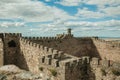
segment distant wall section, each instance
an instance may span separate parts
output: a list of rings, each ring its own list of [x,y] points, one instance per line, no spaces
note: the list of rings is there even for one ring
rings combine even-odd
[[[111,41],[107,41],[100,39],[93,39],[93,41],[98,51],[100,56],[101,56],[102,59],[106,59],[105,58],[108,60],[116,61],[120,62],[120,43],[115,43]]]
[[[4,54],[3,47],[3,42],[1,38],[0,39],[0,66],[3,66],[4,61],[3,52]]]
[[[28,37],[30,38],[25,38],[35,43],[43,45],[49,47],[51,47],[58,50],[65,51],[65,52],[74,56],[80,57],[85,56],[95,57],[99,57],[100,59],[99,53],[96,48],[96,47],[93,42],[91,38],[73,38],[75,37],[71,38],[63,38],[65,39],[57,38],[48,37],[44,38],[46,37],[40,38],[34,38],[36,37],[32,38]]]

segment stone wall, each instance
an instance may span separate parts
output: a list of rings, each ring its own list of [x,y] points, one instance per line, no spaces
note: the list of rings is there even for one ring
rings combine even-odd
[[[25,38],[35,43],[40,44],[45,46],[55,48],[53,49],[61,50],[65,52],[74,56],[80,57],[83,56],[97,57],[101,59],[107,58],[108,60],[119,61],[120,61],[119,56],[120,58],[120,43],[113,41],[115,42],[110,41],[106,41],[98,38],[96,37],[76,38],[67,38],[63,39],[55,37],[54,38],[50,37],[37,38],[33,37],[35,38],[29,38],[31,37],[27,38],[27,37]]]
[[[93,39],[94,44],[96,47],[99,53],[99,54],[103,60],[104,59],[107,58],[105,59],[110,60],[120,62],[120,58],[119,60],[120,56],[120,43],[114,43],[110,41],[107,41],[99,39]]]
[[[100,58],[99,53],[97,50],[97,49],[93,42],[91,38],[69,38],[65,39],[43,39],[45,40],[41,39],[37,40],[39,39],[27,39],[35,43],[50,47],[54,48],[55,49],[63,51],[74,56],[80,57],[83,56],[98,57]]]
[[[91,65],[92,63],[92,69],[94,66],[96,67],[100,65],[107,67],[109,67],[111,64],[110,60],[111,61],[120,61],[119,56],[120,58],[120,44],[109,42],[96,38],[78,38],[68,37],[64,38],[52,37],[45,37],[41,38],[37,37],[30,38],[32,37],[27,38],[27,37],[22,38],[21,34],[16,34],[6,33],[4,34],[0,34],[0,58],[1,60],[0,65],[3,65],[3,54],[4,56],[4,64],[14,64],[18,66],[23,69],[28,70],[34,73],[39,73],[42,68],[45,70],[41,71],[42,72],[47,73],[45,74],[49,76],[51,75],[53,71],[57,71],[57,76],[58,77],[54,76],[54,80],[88,80],[87,78],[90,76],[93,76],[93,74],[91,75],[89,64],[89,58],[90,57],[92,60]],[[100,62],[99,59],[106,59],[106,61]],[[96,78],[92,77],[91,78],[90,80],[94,80]],[[89,56],[89,57],[82,57],[84,56]],[[93,57],[98,57],[96,58],[91,58]],[[83,62],[86,60],[88,62]],[[62,56],[63,57],[58,57],[58,56]],[[82,58],[77,58],[77,57],[81,57]],[[69,56],[72,55],[74,56]],[[4,55],[3,53],[4,51]]]
[[[40,65],[39,67],[41,72],[46,73],[46,75],[51,76],[53,76],[54,79],[52,80],[83,80],[87,79],[88,80],[88,77],[86,77],[86,73],[90,73],[88,71],[88,69],[83,70],[85,69],[83,67],[87,66],[85,67],[89,67],[88,66],[84,64],[85,59],[87,59],[87,64],[89,64],[89,57],[78,58],[67,54],[61,54],[63,55],[59,54],[47,54],[49,55],[41,56],[41,57],[39,61],[40,61]],[[54,72],[58,72],[57,73],[56,75],[52,74],[53,70]],[[87,72],[84,74],[85,70]],[[92,80],[94,80],[93,78]]]
[[[4,61],[3,58],[4,60],[3,56],[4,54],[3,47],[3,42],[1,38],[0,39],[0,66],[3,66]]]
[[[26,39],[21,38],[20,41],[20,47],[21,45],[20,50],[21,51],[19,55],[19,62],[18,62],[20,67],[27,70],[30,70],[31,72],[38,73],[39,69],[38,71],[39,67],[38,69],[39,61],[38,62],[39,55],[40,57],[42,53],[43,55],[42,50],[43,46],[41,46],[26,40]]]
[[[40,57],[45,55],[48,54],[52,54],[50,53],[55,54],[57,54],[61,52],[57,50],[52,49],[54,48],[49,48],[41,45],[39,44],[34,43],[26,39],[21,38],[20,41],[20,47],[21,45],[20,50],[22,52],[20,52],[18,60],[20,61],[18,63],[20,67],[24,69],[29,70],[32,72],[37,73],[39,72],[39,68],[40,64],[39,61],[40,63],[39,59]]]
[[[120,63],[118,62],[111,61],[106,59],[101,60],[97,58],[92,58],[91,63],[90,61],[91,69],[95,75],[95,80],[119,80],[120,79],[119,75],[120,76],[119,72],[120,74]],[[115,72],[117,73],[114,73]]]
[[[4,62],[5,66],[7,64],[17,64],[17,55],[19,54],[20,50],[19,37],[20,39],[21,35],[20,33],[4,33],[3,36],[4,50]]]

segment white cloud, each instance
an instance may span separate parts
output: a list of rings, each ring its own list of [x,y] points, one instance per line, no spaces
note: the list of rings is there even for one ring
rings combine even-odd
[[[76,15],[78,17],[91,18],[98,18],[105,17],[105,14],[98,11],[97,12],[91,11],[85,8],[86,9],[78,9],[78,11]]]
[[[117,7],[109,7],[101,9],[99,10],[105,13],[106,14],[108,14],[105,16],[112,16],[110,17],[120,16],[120,6],[115,6]]]
[[[22,27],[26,26],[25,23],[21,22],[2,22],[1,24],[0,22],[0,27],[7,27],[5,28],[12,27]]]
[[[52,7],[48,6],[43,3],[39,1],[23,0],[18,1],[20,0],[10,0],[12,1],[7,0],[3,1],[4,0],[0,1],[0,18],[20,18],[26,21],[34,22],[39,21],[51,21],[57,18],[59,18],[65,20],[72,18],[74,17],[69,15],[69,14],[62,10],[57,8],[58,7]]]
[[[120,0],[88,0],[84,3],[92,5],[103,6],[107,5],[112,6],[116,6],[120,5]]]
[[[66,6],[78,6],[79,5],[84,1],[80,0],[60,0],[60,2],[56,2],[56,3]]]
[[[93,11],[86,8],[80,9],[78,9],[78,11],[75,16],[79,17],[83,18],[81,17],[86,18],[97,18],[110,17],[114,17],[112,18],[120,16],[120,6],[115,6],[117,7],[110,7],[102,8],[98,8],[98,10],[97,11]]]
[[[118,28],[119,27],[120,29],[119,25],[120,27],[120,20],[110,20],[108,21],[103,21],[97,22],[93,22],[81,21],[77,22],[69,21],[71,22],[66,22],[65,25],[69,27],[69,26],[76,27],[76,26],[79,27],[101,27],[101,28],[105,27],[109,27],[113,28],[117,27]]]
[[[65,6],[80,6],[82,4],[92,5],[96,5],[97,6],[97,10],[95,11],[89,10],[84,8],[82,9],[78,9],[78,11],[76,15],[80,17],[89,18],[94,18],[109,17],[115,17],[119,15],[120,15],[120,5],[119,7],[120,3],[120,0],[59,0],[61,1],[56,3],[58,3]],[[88,6],[84,6],[82,7],[86,7]]]
[[[120,20],[108,20],[110,21],[105,21],[95,22],[83,21],[79,21],[75,22],[77,21],[73,21],[61,22],[63,21],[59,22],[61,21],[57,22],[57,21],[53,23],[48,24],[44,24],[38,25],[36,25],[40,27],[29,29],[32,31],[38,31],[47,32],[51,32],[56,31],[58,33],[60,31],[64,32],[64,30],[65,32],[67,28],[72,28],[74,32],[79,31],[87,31],[91,30],[89,31],[93,30],[98,31],[98,30],[102,31],[100,30],[113,31],[113,30],[116,31],[114,30],[119,31],[120,29]]]
[[[78,6],[82,3],[88,4],[91,5],[96,5],[100,7],[104,7],[106,5],[112,6],[116,6],[120,5],[120,0],[60,0],[60,1],[56,3],[58,3],[65,6]]]

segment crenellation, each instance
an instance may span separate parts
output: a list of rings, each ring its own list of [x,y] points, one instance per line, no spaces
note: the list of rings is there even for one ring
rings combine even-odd
[[[40,44],[36,44],[36,48],[39,48],[39,50],[41,45]]]
[[[65,52],[61,51],[58,51],[58,54],[63,54]]]
[[[90,63],[90,57],[89,56],[86,56],[82,57],[82,62],[83,64],[86,59],[87,63]]]
[[[92,67],[96,67],[96,66],[100,65],[100,61],[99,58],[93,57],[91,60],[90,64]]]
[[[56,59],[60,56],[59,55],[58,53],[54,54],[53,53],[53,58]]]
[[[29,45],[32,46],[33,46],[33,42],[30,42]],[[25,40],[28,42],[30,41]]]
[[[43,40],[47,39],[45,38],[47,37],[42,37]]]
[[[73,60],[72,65],[74,66],[78,65],[78,60]]]
[[[47,57],[45,57],[45,61],[44,64],[47,65],[51,65],[51,59]]]
[[[37,47],[37,44],[35,43],[32,44],[34,45],[32,46]]]
[[[48,51],[48,53],[51,53],[49,54],[53,53],[53,48],[49,48]]]
[[[101,64],[102,66],[107,68],[110,67],[110,60],[108,60],[104,59],[104,61],[103,59]]]
[[[24,43],[30,45],[32,43],[30,41],[26,40],[24,40]]]
[[[13,36],[22,37],[22,34],[20,33],[3,33],[5,38],[5,36]]]
[[[29,37],[26,39],[28,39],[32,40],[33,38],[34,37]]]
[[[51,40],[54,38],[50,37],[48,38]]]
[[[77,60],[79,67],[82,63],[82,59],[80,58],[78,59]]]
[[[47,54],[48,50],[48,47],[44,47],[44,49],[43,49],[45,54]]]
[[[42,40],[42,37],[39,37],[39,40]]]
[[[60,59],[64,58],[64,54],[67,54],[62,51],[60,51],[58,52]]]
[[[40,40],[44,41],[53,40],[57,40],[61,38],[55,37],[23,37],[24,39],[33,40],[37,40],[35,41]]]
[[[22,34],[20,33],[0,33],[0,61],[1,61],[6,64],[14,64],[21,68],[22,69],[28,70],[34,73],[39,73],[41,72],[39,69],[40,67],[44,69],[42,72],[45,73],[48,76],[50,73],[51,68],[52,70],[57,72],[57,76],[56,76],[52,78],[56,78],[53,80],[89,80],[89,77],[95,78],[96,76],[92,77],[95,72],[89,72],[91,71],[98,70],[95,68],[102,67],[108,68],[112,66],[114,60],[119,62],[120,61],[119,57],[120,43],[118,43],[115,41],[108,41],[101,39],[100,39],[97,37],[80,37],[82,38],[75,37],[74,38],[70,31],[68,34],[60,34],[55,37],[22,37]],[[1,54],[3,54],[2,57],[4,58],[1,58]],[[87,77],[87,79],[84,79],[84,77]],[[96,79],[91,79],[94,80]],[[105,60],[104,58],[105,56]],[[1,66],[1,62],[0,64]]]
[[[40,45],[40,50],[44,50],[44,46],[42,45]]]
[[[96,39],[92,39],[103,43],[106,43],[108,45],[114,46],[114,48],[120,48],[120,43],[116,43],[111,41],[106,41],[102,39],[98,39],[100,38]]]
[[[53,54],[58,54],[58,50],[53,50]]]
[[[51,54],[47,56],[48,58],[52,59],[53,58]]]
[[[43,57],[39,58],[40,63],[44,64],[42,65],[46,65],[50,66],[50,65],[54,67],[60,67],[60,63],[58,62],[61,62],[57,59],[53,59],[52,56],[54,55],[47,55],[45,56],[41,56]]]
[[[51,37],[52,40],[55,40],[55,37]]]
[[[72,69],[78,65],[79,63],[77,59],[72,59],[74,60],[65,61],[64,66],[69,69]]]
[[[68,70],[71,65],[71,62],[65,62],[64,65]]]
[[[53,59],[52,62],[52,66],[56,67],[60,67],[59,60]]]
[[[36,37],[36,40],[39,40],[39,37]]]

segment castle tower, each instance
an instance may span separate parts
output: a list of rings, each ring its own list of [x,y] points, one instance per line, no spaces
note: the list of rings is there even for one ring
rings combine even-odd
[[[71,35],[71,28],[68,28],[67,33]]]
[[[21,36],[21,34],[19,33],[3,33],[3,37],[2,35],[3,39],[3,43],[4,47],[3,45],[4,51],[4,65],[11,64],[16,64],[17,62],[17,56],[20,52],[20,45],[19,40]]]

